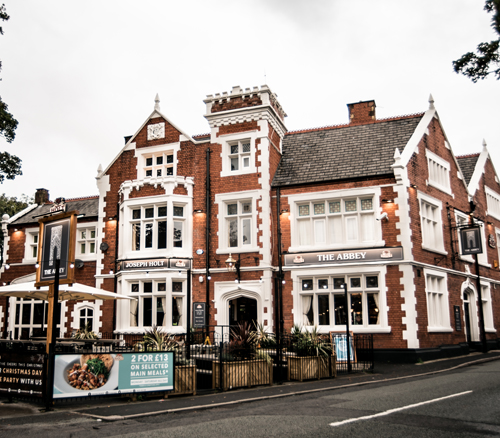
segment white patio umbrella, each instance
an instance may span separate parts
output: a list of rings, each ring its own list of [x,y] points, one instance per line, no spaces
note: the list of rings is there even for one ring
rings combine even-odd
[[[96,288],[77,283],[71,285],[64,284],[59,285],[59,301],[74,300],[107,300],[126,299],[131,300],[136,298],[122,295]],[[35,282],[18,283],[0,287],[0,297],[14,297],[32,299],[36,299],[48,301],[48,293],[49,287],[45,286],[38,289],[35,286]]]

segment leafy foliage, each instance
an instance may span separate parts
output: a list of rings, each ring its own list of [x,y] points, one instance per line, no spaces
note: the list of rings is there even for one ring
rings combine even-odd
[[[141,344],[147,349],[158,351],[174,351],[178,350],[180,346],[176,339],[174,335],[168,333],[154,324],[151,329],[146,330]]]
[[[456,73],[460,73],[471,79],[475,83],[480,79],[484,79],[490,75],[495,76],[497,80],[500,79],[500,0],[486,0],[484,9],[489,13],[493,13],[492,26],[495,31],[499,36],[499,38],[490,42],[486,42],[480,43],[477,47],[476,53],[468,52],[459,59],[453,62],[453,68]]]
[[[0,196],[0,219],[4,214],[8,214],[11,217],[26,208],[28,205],[33,204],[34,200],[33,197],[29,198],[23,194],[19,200],[15,197],[8,197],[5,193]],[[4,236],[2,232],[0,232],[0,267],[3,262],[3,254]]]
[[[8,105],[0,98],[0,136],[4,138],[9,143],[13,141],[15,137],[15,131],[18,125],[18,121],[14,117],[8,110]],[[2,183],[6,177],[8,179],[13,179],[18,175],[22,175],[21,166],[21,160],[16,156],[3,151],[0,155],[0,183]],[[4,3],[0,7],[0,21],[6,21],[11,17],[7,14]],[[3,27],[0,26],[0,35],[3,35]],[[0,60],[0,72],[2,65]]]
[[[78,329],[72,336],[75,340],[82,339],[98,339],[98,337],[96,333],[92,331],[89,323],[84,327],[86,328]]]
[[[333,350],[330,341],[322,338],[316,326],[312,331],[306,330],[296,324],[291,328],[292,342],[291,350],[299,357],[316,356],[326,357],[331,355]]]

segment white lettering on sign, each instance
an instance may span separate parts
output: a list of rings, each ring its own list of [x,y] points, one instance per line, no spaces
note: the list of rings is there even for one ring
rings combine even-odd
[[[334,254],[323,254],[317,255],[319,263],[320,262],[327,261],[344,260],[348,260],[365,259],[367,253],[365,252],[348,252],[344,253],[341,253],[336,255]]]
[[[148,261],[141,261],[125,262],[125,269],[136,268],[160,267],[164,267],[166,260],[150,260]]]

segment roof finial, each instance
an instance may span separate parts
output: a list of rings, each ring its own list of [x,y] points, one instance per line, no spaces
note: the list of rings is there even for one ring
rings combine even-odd
[[[158,94],[156,94],[155,101],[155,105],[154,109],[157,111],[160,111],[160,99]]]
[[[430,94],[429,97],[429,109],[431,110],[435,109],[434,104],[434,100],[432,94]]]
[[[485,147],[486,149],[487,145],[486,141],[484,138],[482,144],[484,149]]]

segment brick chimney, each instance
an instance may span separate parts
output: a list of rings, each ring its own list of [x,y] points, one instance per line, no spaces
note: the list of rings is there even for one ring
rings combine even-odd
[[[34,202],[38,205],[42,205],[48,202],[49,202],[49,193],[48,189],[40,188],[36,190]]]
[[[356,125],[372,123],[376,121],[375,109],[376,105],[374,100],[348,104],[347,104],[349,112],[349,121],[350,125]]]

